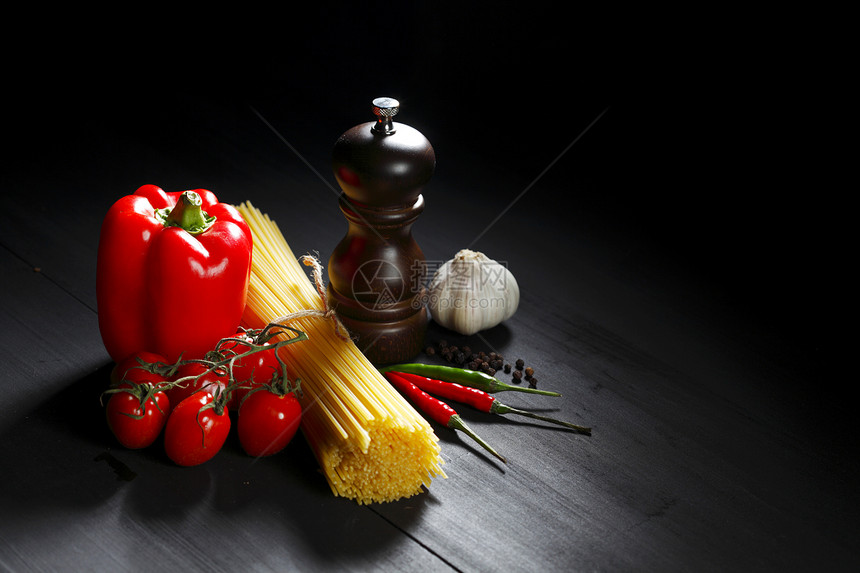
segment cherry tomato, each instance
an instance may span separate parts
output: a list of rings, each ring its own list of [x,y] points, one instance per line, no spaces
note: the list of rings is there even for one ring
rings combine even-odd
[[[274,349],[257,352],[241,359],[236,360],[233,365],[233,377],[238,386],[234,390],[227,406],[232,410],[238,409],[243,399],[251,389],[273,381],[274,377],[281,374],[281,366]],[[221,346],[221,350],[239,355],[246,353],[252,348],[248,345],[233,341],[229,341]],[[236,334],[234,338],[242,338],[243,334]],[[269,346],[268,342],[264,346]]]
[[[117,440],[124,446],[131,449],[145,448],[152,444],[158,437],[170,412],[169,399],[164,391],[157,390],[151,383],[141,383],[123,382],[111,390],[112,394],[106,406],[107,423]]]
[[[140,351],[129,356],[117,363],[112,370],[110,376],[110,380],[113,385],[119,384],[123,380],[134,382],[149,381],[153,383],[162,382],[166,380],[164,377],[151,373],[140,367],[141,365],[138,358],[148,363],[166,363],[166,358],[159,354],[145,351]]]
[[[272,455],[282,450],[291,440],[298,429],[301,417],[301,406],[293,392],[284,393],[277,390],[277,386],[273,384],[273,388],[265,387],[249,393],[240,406],[237,427],[240,443],[247,454],[257,457]]]
[[[216,388],[220,387],[220,392],[225,392],[229,383],[229,379],[225,372],[220,373],[215,370],[207,371],[211,368],[204,364],[194,362],[180,365],[173,379],[181,384],[167,390],[171,403],[177,405],[199,390],[204,390],[215,396]],[[181,381],[184,377],[194,377],[187,380]]]
[[[231,422],[227,409],[223,405],[224,396],[216,400],[209,391],[200,391],[186,398],[175,407],[166,424],[164,434],[165,453],[175,464],[182,466],[195,466],[208,461],[220,451],[229,433]]]

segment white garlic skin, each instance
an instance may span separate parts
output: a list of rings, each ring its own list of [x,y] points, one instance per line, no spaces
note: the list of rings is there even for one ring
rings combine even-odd
[[[428,288],[428,305],[432,318],[442,326],[464,335],[470,335],[493,327],[513,316],[519,304],[519,287],[512,273],[504,266],[480,252],[465,249],[460,251],[435,272]]]

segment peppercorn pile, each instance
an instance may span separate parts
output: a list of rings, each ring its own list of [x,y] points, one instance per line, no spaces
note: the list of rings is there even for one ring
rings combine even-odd
[[[459,347],[455,345],[449,345],[447,341],[442,339],[435,345],[428,345],[424,352],[429,356],[434,356],[438,355],[448,362],[467,369],[483,372],[493,377],[499,371],[512,375],[512,382],[519,384],[525,379],[530,388],[537,388],[537,379],[534,375],[534,368],[526,367],[523,359],[519,358],[512,364],[505,362],[504,355],[494,352],[474,351],[468,346]]]

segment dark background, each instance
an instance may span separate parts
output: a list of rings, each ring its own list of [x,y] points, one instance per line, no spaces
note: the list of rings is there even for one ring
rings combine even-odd
[[[140,552],[155,545],[158,568],[240,568],[250,562],[316,568],[478,570],[525,557],[547,570],[573,562],[584,569],[768,569],[856,568],[858,446],[849,396],[850,329],[847,185],[835,177],[848,156],[837,136],[846,134],[840,33],[807,14],[729,12],[727,8],[613,12],[538,3],[477,5],[418,2],[405,7],[317,4],[243,14],[197,13],[192,21],[149,7],[99,23],[91,15],[51,13],[51,24],[6,47],[0,225],[4,303],[2,456],[3,558],[15,563],[139,564]],[[97,332],[94,269],[99,225],[111,202],[149,182],[171,191],[207,187],[227,202],[253,201],[276,218],[296,253],[318,250],[324,261],[346,231],[330,166],[332,144],[343,131],[370,118],[370,101],[381,94],[401,100],[400,120],[424,132],[435,148],[438,163],[414,234],[429,260],[445,260],[467,244],[509,264],[522,288],[521,311],[477,341],[539,360],[545,386],[565,386],[558,415],[596,426],[591,439],[471,413],[468,421],[512,453],[510,466],[499,472],[453,432],[437,427],[452,477],[413,499],[364,508],[330,495],[305,442],[295,439],[282,459],[256,464],[234,442],[209,465],[178,473],[159,448],[130,453],[113,445],[96,399],[111,367]],[[506,403],[544,406],[540,401],[504,396]],[[8,24],[25,30],[37,20],[10,19]],[[431,324],[428,341],[451,334]]]
[[[355,8],[322,4],[289,11],[288,18],[240,17],[228,28],[202,24],[188,28],[166,21],[148,28],[112,29],[73,37],[34,65],[12,62],[6,137],[15,142],[7,160],[45,162],[49,156],[70,166],[93,159],[105,126],[121,137],[150,138],[162,146],[167,139],[185,152],[189,139],[205,137],[201,107],[222,108],[225,115],[256,113],[274,128],[302,134],[298,156],[332,184],[328,163],[333,140],[351,125],[369,119],[369,101],[380,94],[399,98],[404,109],[399,119],[423,131],[437,149],[437,181],[441,186],[480,170],[509,179],[510,189],[470,188],[462,206],[498,212],[529,185],[528,201],[546,211],[547,222],[586,229],[586,237],[607,233],[637,263],[648,280],[659,280],[661,273],[681,273],[711,289],[717,303],[758,323],[771,339],[766,346],[812,376],[830,372],[843,354],[841,336],[834,328],[844,311],[846,225],[840,185],[832,180],[843,155],[832,135],[838,130],[841,80],[832,71],[837,50],[810,37],[813,23],[795,29],[786,18],[749,12],[737,20],[718,14],[682,14],[674,25],[661,13],[609,14],[595,10],[495,4],[493,9],[421,2],[398,8]],[[539,237],[543,229],[511,226],[510,234]],[[540,195],[559,181],[570,193]],[[475,218],[475,227],[486,227],[488,216]],[[564,245],[555,245],[557,259],[563,263]]]

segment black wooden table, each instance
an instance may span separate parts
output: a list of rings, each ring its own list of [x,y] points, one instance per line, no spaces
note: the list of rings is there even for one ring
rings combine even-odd
[[[74,76],[45,74],[6,109],[15,149],[4,156],[0,218],[2,412],[0,419],[0,570],[215,570],[604,571],[851,570],[860,564],[857,441],[850,420],[847,384],[831,375],[832,339],[826,324],[836,293],[806,278],[825,267],[811,252],[824,243],[821,233],[794,233],[790,220],[815,221],[819,205],[757,204],[757,198],[775,196],[758,176],[740,177],[762,127],[697,99],[689,84],[673,98],[653,97],[681,82],[622,92],[609,61],[567,59],[563,73],[552,58],[579,48],[564,34],[526,35],[515,18],[478,35],[465,26],[437,32],[429,10],[408,29],[358,45],[332,31],[315,38],[336,54],[308,45],[315,57],[199,63],[181,69],[128,60],[126,70],[76,68]],[[332,495],[301,435],[276,457],[256,461],[244,455],[234,435],[215,460],[183,470],[169,462],[158,444],[142,452],[122,449],[107,430],[99,400],[111,367],[96,324],[95,267],[100,223],[111,202],[149,182],[171,191],[207,187],[228,203],[250,200],[279,223],[295,252],[319,252],[323,262],[346,231],[329,162],[333,140],[353,125],[369,120],[370,100],[382,94],[401,99],[400,120],[422,131],[434,145],[438,163],[415,234],[429,261],[442,261],[468,246],[506,263],[518,280],[523,296],[516,316],[496,328],[466,338],[431,324],[426,344],[448,341],[523,359],[534,367],[542,387],[564,393],[558,400],[507,392],[503,402],[594,427],[590,437],[514,416],[493,416],[460,410],[467,422],[508,457],[503,466],[458,433],[436,425],[448,478],[434,481],[426,493],[393,503],[364,506]],[[398,56],[380,71],[373,56],[390,43],[399,44]],[[59,78],[76,77],[74,91]]]

